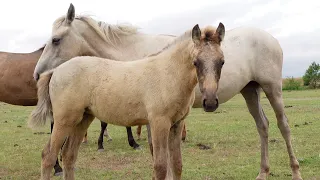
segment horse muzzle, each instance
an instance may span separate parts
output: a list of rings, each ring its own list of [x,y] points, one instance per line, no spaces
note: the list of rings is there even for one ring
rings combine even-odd
[[[205,112],[214,112],[219,106],[219,102],[217,97],[215,94],[210,96],[205,96],[204,95],[202,104]]]
[[[35,72],[34,71],[33,77],[35,81],[38,81],[40,76],[39,73]]]

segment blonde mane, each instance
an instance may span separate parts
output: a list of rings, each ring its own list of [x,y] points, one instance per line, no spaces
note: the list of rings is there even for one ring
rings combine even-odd
[[[124,36],[132,35],[133,34],[137,34],[139,28],[130,24],[111,24],[101,21],[97,21],[87,15],[78,15],[74,18],[81,21],[82,21],[86,23],[103,39],[108,43],[110,44],[114,44],[117,40],[121,41],[121,37]],[[54,26],[58,28],[65,20],[65,16],[63,16],[59,18],[54,22]]]

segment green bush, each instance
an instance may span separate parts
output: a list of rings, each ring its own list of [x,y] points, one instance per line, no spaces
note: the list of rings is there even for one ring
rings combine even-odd
[[[320,64],[316,63],[317,62],[312,62],[312,63],[308,68],[306,71],[304,76],[303,77],[304,84],[305,86],[309,86],[310,88],[315,89],[315,88],[320,87]]]
[[[283,84],[283,86],[282,90],[302,90],[303,88],[301,84],[302,83],[292,77],[287,77]]]

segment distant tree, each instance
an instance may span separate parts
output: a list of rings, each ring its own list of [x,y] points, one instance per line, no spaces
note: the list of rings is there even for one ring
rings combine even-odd
[[[303,77],[304,85],[306,86],[310,86],[312,88],[317,88],[318,84],[319,86],[320,80],[320,65],[318,63],[314,62],[313,61],[311,65],[310,65],[306,71],[304,76]]]

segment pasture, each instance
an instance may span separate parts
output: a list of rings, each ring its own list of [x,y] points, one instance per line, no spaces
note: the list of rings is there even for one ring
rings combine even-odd
[[[249,113],[242,96],[239,94],[226,103],[221,105],[215,113],[206,113],[201,109],[193,109],[186,120],[187,134],[187,140],[182,144],[183,167],[182,179],[195,179],[206,180],[221,179],[228,180],[239,179],[243,180],[254,179],[258,174],[260,166],[260,149],[259,136],[253,119]],[[109,124],[108,129],[113,141],[109,142],[105,141],[105,152],[97,152],[97,140],[100,129],[100,122],[95,120],[89,128],[88,144],[81,145],[76,165],[76,179],[151,179],[152,171],[151,155],[148,149],[146,127],[143,125],[142,138],[138,143],[143,146],[141,151],[133,150],[127,143],[125,128]],[[49,140],[50,124],[46,124],[46,128],[34,132],[26,126],[26,120],[30,113],[35,107],[26,107],[16,106],[0,103],[0,179],[40,179],[41,152],[45,144]],[[320,180],[320,90],[305,90],[303,91],[284,91],[285,110],[291,127],[292,141],[295,154],[299,160],[302,177],[306,180]],[[274,113],[264,94],[262,94],[262,104],[270,123],[269,134],[270,179],[279,180],[291,179],[291,170],[289,166],[289,160],[284,141],[279,131]],[[53,179],[63,179],[60,177],[53,177]],[[134,135],[137,130],[133,126]]]

